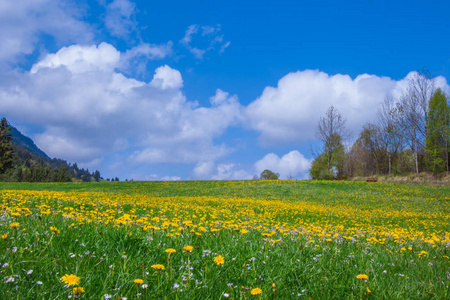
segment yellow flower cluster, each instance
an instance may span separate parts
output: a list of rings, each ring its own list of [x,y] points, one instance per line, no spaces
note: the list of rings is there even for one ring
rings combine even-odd
[[[278,198],[269,193],[266,197],[236,193],[249,187],[256,188],[263,183],[255,181],[209,183],[220,188],[238,192],[224,195],[205,196],[200,193],[196,196],[174,196],[168,197],[157,191],[171,188],[170,183],[151,183],[155,192],[151,194],[147,192],[149,183],[136,184],[129,192],[119,193],[82,191],[78,190],[65,192],[53,191],[0,190],[1,205],[15,218],[28,216],[32,213],[41,216],[59,216],[69,220],[72,224],[70,228],[88,223],[105,225],[115,227],[127,226],[129,235],[135,235],[134,228],[147,232],[163,232],[165,236],[175,238],[182,235],[205,236],[218,236],[223,231],[231,231],[235,234],[261,233],[261,238],[273,245],[287,239],[308,242],[317,247],[338,240],[351,242],[356,240],[369,244],[384,244],[388,241],[404,245],[411,241],[423,241],[434,247],[450,244],[450,196],[444,193],[426,194],[425,190],[416,187],[385,184],[369,185],[353,182],[344,183],[348,188],[336,188],[326,195],[316,194],[309,192],[283,198]],[[293,181],[279,183],[285,185],[302,185]],[[19,222],[11,222],[9,226],[14,229],[19,227]],[[184,252],[193,252],[192,246],[184,246]],[[177,183],[177,188],[181,189],[189,183]],[[55,227],[50,227],[53,234],[61,231]],[[177,251],[171,248],[165,251],[170,255]],[[327,182],[328,187],[333,187],[334,182]],[[313,181],[307,184],[317,184]]]

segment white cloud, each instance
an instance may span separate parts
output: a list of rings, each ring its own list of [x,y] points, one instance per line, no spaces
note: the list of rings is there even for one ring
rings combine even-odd
[[[267,169],[280,174],[280,179],[287,179],[291,177],[304,179],[307,178],[309,170],[311,164],[311,160],[307,159],[298,151],[294,150],[281,157],[281,158],[274,153],[270,153],[265,156],[260,160],[255,163],[255,168],[258,174]]]
[[[220,31],[220,26],[214,27],[216,26],[202,26],[202,36],[209,35],[209,34],[213,34],[218,31]]]
[[[130,174],[130,179],[134,180],[153,181],[180,181],[181,179],[181,177],[177,176],[161,176],[157,174],[147,174],[134,173]]]
[[[202,59],[207,50],[204,50],[193,47],[189,48],[189,51],[198,59]]]
[[[72,6],[70,2],[59,0],[27,0],[19,1],[5,0],[0,2],[0,39],[2,42],[0,49],[0,63],[14,63],[22,55],[31,54],[36,48],[40,41],[38,36],[45,34],[55,38],[57,43],[61,44],[77,42],[84,43],[92,41],[94,37],[92,27],[81,20],[84,13],[79,7]]]
[[[250,104],[246,109],[246,114],[250,127],[261,133],[260,142],[264,145],[274,145],[285,142],[306,142],[314,139],[315,128],[318,121],[332,104],[348,120],[347,127],[356,134],[366,122],[375,121],[377,108],[388,92],[398,97],[407,85],[407,79],[396,81],[388,77],[381,77],[373,75],[363,74],[358,76],[354,79],[347,75],[331,75],[315,70],[306,70],[288,74],[279,80],[277,87],[266,87],[260,97]],[[446,80],[440,76],[439,81]]]
[[[178,42],[182,45],[192,54],[198,59],[203,59],[204,55],[209,51],[215,50],[221,55],[230,44],[230,41],[224,41],[224,37],[220,33],[221,29],[221,25],[211,26],[201,26],[194,24],[188,27],[183,38]]]
[[[193,178],[196,179],[209,179],[211,175],[214,171],[215,165],[213,161],[201,161],[203,162],[199,162],[195,167],[193,171]]]
[[[143,43],[129,50],[122,56],[127,60],[135,59],[137,57],[143,56],[148,59],[162,59],[172,54],[172,49],[173,43],[170,41],[165,44],[159,45],[155,45],[147,43]]]
[[[192,40],[192,35],[196,34],[198,32],[199,26],[194,24],[189,26],[185,33],[185,35],[180,41],[180,43],[187,47],[188,47]]]
[[[229,93],[225,92],[220,89],[218,89],[217,88],[216,93],[213,97],[210,97],[210,100],[211,104],[215,105],[219,105],[226,102],[227,100],[230,101],[237,101],[237,97],[236,95],[234,96],[230,99],[229,97]]]
[[[192,179],[205,180],[245,180],[252,179],[253,175],[252,175],[245,170],[241,168],[240,164],[230,163],[224,163],[216,165],[213,161],[204,161],[198,163],[194,169],[192,173]]]
[[[210,141],[203,141],[196,139],[191,140],[166,142],[161,140],[156,141],[152,144],[146,143],[146,146],[130,155],[127,161],[130,165],[153,164],[169,163],[173,164],[182,163],[180,164],[192,163],[196,163],[199,161],[206,159],[213,161],[231,152],[232,151],[223,145],[215,145]]]
[[[196,163],[206,160],[213,161],[231,151],[225,144],[214,144],[214,139],[220,136],[228,127],[240,123],[242,109],[237,97],[221,91],[215,97],[221,101],[212,102],[211,107],[199,107],[198,103],[188,101],[182,92],[183,80],[180,72],[165,65],[156,69],[153,79],[150,83],[142,82],[119,73],[116,67],[120,64],[121,53],[109,44],[103,43],[98,46],[88,46],[74,45],[66,47],[55,53],[47,55],[34,65],[31,72],[10,72],[0,83],[0,110],[7,116],[21,122],[40,126],[44,130],[33,137],[40,148],[44,150],[48,155],[82,163],[86,163],[120,151],[120,158],[130,166],[164,163]]]
[[[122,38],[128,38],[133,30],[136,30],[137,24],[133,17],[136,12],[136,5],[128,0],[115,0],[106,6],[105,23],[106,28],[110,31],[111,35]]]
[[[170,41],[166,43],[157,45],[146,43],[142,43],[132,48],[121,54],[121,60],[120,65],[117,69],[131,76],[141,75],[145,75],[148,71],[148,66],[149,60],[163,59],[167,57],[172,55],[173,51],[173,43]]]
[[[224,44],[222,46],[219,52],[219,54],[223,54],[226,48],[230,46],[231,42],[229,41]]]
[[[166,89],[170,88],[175,89],[181,88],[183,85],[183,81],[180,72],[177,70],[173,69],[166,65],[165,65],[156,69],[152,82],[150,84],[153,86],[158,87],[162,89]]]
[[[41,69],[46,68],[50,68],[54,69],[63,66],[67,68],[72,73],[79,73],[101,71],[111,72],[118,66],[120,59],[120,52],[115,49],[112,45],[105,43],[101,43],[98,47],[94,45],[90,46],[73,45],[68,47],[64,47],[54,54],[50,54],[33,66],[30,73],[35,73]]]
[[[241,168],[239,164],[230,163],[228,164],[219,164],[217,167],[217,172],[211,176],[212,181],[213,180],[247,180],[252,179],[253,176],[246,171],[242,169]]]
[[[165,176],[161,177],[161,180],[164,181],[180,181],[181,179],[181,177],[177,176]]]

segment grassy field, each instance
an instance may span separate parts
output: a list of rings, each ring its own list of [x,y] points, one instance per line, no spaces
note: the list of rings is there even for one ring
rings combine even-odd
[[[450,187],[414,186],[382,183],[303,181],[192,181],[188,182],[122,182],[63,184],[0,183],[0,299],[7,299],[174,299],[450,299]]]

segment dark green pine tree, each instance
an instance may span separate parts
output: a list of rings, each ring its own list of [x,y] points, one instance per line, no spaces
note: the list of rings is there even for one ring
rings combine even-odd
[[[97,169],[93,174],[93,178],[94,176],[95,181],[99,182],[101,176],[99,171]]]
[[[12,136],[10,132],[11,128],[6,119],[2,118],[0,122],[0,174],[3,174],[12,170],[14,164],[13,161],[13,153],[12,140]]]
[[[63,163],[60,168],[57,175],[57,181],[60,182],[71,182],[71,177],[69,172],[68,167],[66,163]]]

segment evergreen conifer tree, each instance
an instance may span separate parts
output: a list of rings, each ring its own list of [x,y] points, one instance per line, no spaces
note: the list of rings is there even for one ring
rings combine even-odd
[[[13,168],[13,153],[12,140],[12,136],[10,132],[11,128],[6,119],[2,118],[0,122],[0,174],[4,174]]]

